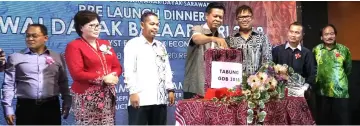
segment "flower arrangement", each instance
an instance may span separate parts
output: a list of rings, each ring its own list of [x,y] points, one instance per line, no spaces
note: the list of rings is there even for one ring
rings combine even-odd
[[[166,56],[168,56],[167,52],[166,51],[166,47],[162,44],[160,45],[158,46],[160,47],[156,47],[155,50],[157,57],[160,57],[162,59],[160,60],[165,60]]]
[[[300,53],[296,53],[295,56],[296,60],[297,59],[301,58],[301,54]]]
[[[103,44],[99,47],[100,51],[101,51],[105,54],[107,54],[112,55],[111,48],[112,47],[104,44]]]
[[[243,75],[243,82],[238,86],[232,89],[222,88],[218,89],[214,89],[208,88],[205,94],[205,99],[210,100],[217,102],[221,102],[227,104],[231,104],[246,101],[248,106],[247,115],[247,124],[259,124],[264,122],[267,113],[264,110],[266,102],[280,100],[284,98],[287,94],[287,90],[285,87],[290,83],[295,83],[293,77],[294,76],[299,80],[299,75],[295,73],[292,68],[285,65],[276,64],[272,62],[270,62],[262,65],[258,72],[252,75]]]
[[[334,50],[336,58],[340,57],[342,55],[336,50]]]
[[[50,65],[54,63],[55,62],[53,58],[50,56],[45,56],[46,62],[45,60],[46,64]]]

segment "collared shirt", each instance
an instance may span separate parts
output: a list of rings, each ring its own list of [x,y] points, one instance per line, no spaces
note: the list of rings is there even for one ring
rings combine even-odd
[[[17,98],[38,99],[42,99],[57,96],[61,93],[63,99],[67,107],[70,107],[71,103],[71,95],[70,95],[65,63],[63,58],[60,54],[47,50],[42,54],[38,54],[31,52],[28,48],[17,53],[14,53],[8,56],[8,61],[6,65],[4,81],[2,88],[3,90],[3,95],[2,104],[4,108],[6,115],[14,115],[12,104],[13,99],[15,94],[15,89]]]
[[[294,49],[297,49],[301,51],[301,45],[299,43],[296,48],[294,48],[290,46],[289,42],[287,42],[285,46],[285,49],[290,48],[294,51],[296,50]]]
[[[322,44],[317,45],[313,50],[317,63],[317,72],[316,83],[320,90],[321,91],[317,92],[324,96],[332,97],[337,98],[349,98],[348,85],[348,80],[347,76],[349,76],[351,72],[352,63],[351,56],[349,49],[345,46],[341,44],[337,43],[336,42],[335,47],[329,50]]]
[[[204,95],[205,73],[205,69],[204,54],[206,50],[212,48],[213,44],[213,48],[218,48],[218,45],[214,42],[210,42],[202,45],[198,45],[194,43],[192,39],[193,35],[198,34],[203,34],[207,36],[214,36],[222,38],[224,38],[224,35],[219,33],[218,31],[212,33],[207,24],[205,23],[206,24],[194,26],[192,32],[192,36],[189,40],[189,45],[187,49],[187,54],[185,66],[185,75],[183,87],[183,91],[185,92],[189,92],[198,94],[203,96]]]
[[[262,65],[264,63],[268,62],[272,60],[272,51],[271,53],[272,48],[270,43],[266,35],[262,33],[255,30],[253,30],[250,36],[247,40],[242,37],[241,37],[240,33],[236,33],[234,36],[230,36],[226,38],[226,42],[227,42],[230,48],[238,49],[242,49],[243,53],[243,64],[242,62],[243,70],[244,72],[249,75],[253,74],[258,71],[258,70]]]
[[[140,101],[139,102],[140,106],[152,105],[167,104],[168,95],[167,90],[173,90],[174,86],[172,82],[172,73],[166,49],[164,45],[158,40],[153,40],[152,44],[146,40],[144,36],[140,36],[129,40],[125,46],[124,51],[124,56],[125,80],[126,86],[129,90],[130,94],[137,93],[139,97]],[[130,106],[130,99],[129,104]]]

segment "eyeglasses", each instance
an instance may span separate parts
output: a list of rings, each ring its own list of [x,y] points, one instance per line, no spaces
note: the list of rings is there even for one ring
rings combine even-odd
[[[33,37],[32,38],[36,39],[42,36],[46,36],[45,35],[31,34],[26,34],[25,37],[29,39],[29,38]]]
[[[240,16],[236,18],[238,19],[237,20],[241,21],[248,20],[252,19],[252,16]]]
[[[101,25],[99,24],[90,24],[89,27],[93,29],[99,28],[100,29],[101,29]]]

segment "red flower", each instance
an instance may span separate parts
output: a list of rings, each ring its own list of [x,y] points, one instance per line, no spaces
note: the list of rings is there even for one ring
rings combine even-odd
[[[336,52],[336,57],[340,57],[341,56],[340,53]]]
[[[204,99],[206,100],[210,100],[214,98],[215,96],[216,89],[208,88],[205,94]]]
[[[215,92],[215,97],[219,99],[224,98],[222,97],[228,96],[229,92],[227,88],[219,88],[221,89],[217,89]]]
[[[208,88],[205,94],[204,99],[206,100],[210,100],[214,98],[221,99],[225,97],[227,97],[227,101],[230,97],[242,96],[243,94],[242,95],[242,91],[241,89],[237,89],[234,91],[229,91],[229,89],[227,88],[220,88],[218,89]]]
[[[296,59],[301,58],[301,57],[300,53],[296,53],[295,56]]]
[[[235,92],[236,97],[237,96],[239,96],[244,95],[242,93],[242,89],[237,89]]]
[[[204,99],[209,100],[213,99],[214,98],[221,99],[227,96],[229,96],[229,92],[230,93],[227,88],[220,88],[218,89],[208,88],[205,94],[205,95]]]
[[[232,97],[241,96],[242,94],[242,90],[240,89],[236,89],[235,91],[231,92],[229,92],[229,96]]]

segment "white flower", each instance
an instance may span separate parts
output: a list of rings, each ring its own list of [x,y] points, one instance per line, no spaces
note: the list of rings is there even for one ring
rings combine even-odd
[[[261,72],[257,74],[258,78],[259,78],[260,82],[264,84],[268,78],[268,75],[266,73],[262,72]]]
[[[265,86],[263,85],[262,84],[259,88],[260,91],[264,91],[265,90]]]
[[[165,47],[159,47],[161,48],[157,48],[156,51],[157,55],[161,56],[165,56],[166,55],[165,51]]]
[[[112,54],[111,50],[110,52],[111,46],[108,46],[103,44],[99,47],[100,51],[101,51],[106,54],[108,54],[112,55]]]
[[[102,51],[103,51],[107,50],[107,46],[103,44],[98,48]]]

